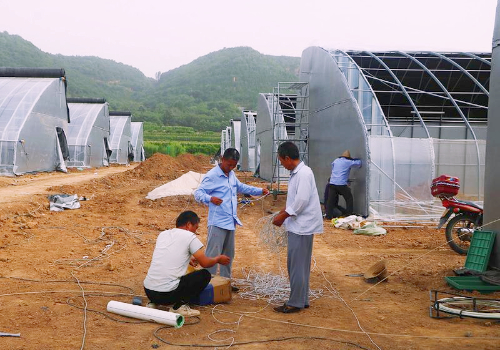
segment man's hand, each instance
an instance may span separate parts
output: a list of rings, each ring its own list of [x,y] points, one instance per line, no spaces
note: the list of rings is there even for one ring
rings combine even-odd
[[[210,203],[211,202],[216,205],[218,206],[223,203],[223,200],[220,198],[212,196],[210,199]]]
[[[273,219],[273,224],[279,227],[282,226],[282,225],[286,218],[287,218],[290,216],[285,210],[281,210]]]
[[[262,193],[263,195],[267,195],[271,192],[266,188],[263,188],[265,189],[262,189]]]
[[[218,258],[218,263],[222,265],[227,265],[229,264],[231,259],[229,259],[231,258],[225,255],[219,255]]]
[[[197,267],[198,265],[198,261],[195,259],[197,258],[191,257],[189,264],[190,265],[194,267]]]

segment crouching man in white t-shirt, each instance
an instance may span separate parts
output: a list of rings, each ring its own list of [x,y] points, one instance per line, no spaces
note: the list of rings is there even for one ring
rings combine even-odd
[[[187,304],[190,299],[198,296],[209,283],[211,279],[211,273],[203,269],[185,275],[189,263],[194,266],[198,263],[204,268],[208,268],[218,264],[227,265],[231,262],[227,255],[219,255],[215,257],[207,257],[202,249],[203,245],[195,234],[200,222],[198,215],[191,211],[185,211],[179,215],[176,221],[176,228],[164,231],[159,234],[153,254],[151,264],[144,282],[145,293],[151,302],[148,307],[156,307],[150,304],[173,304],[169,311],[181,314],[186,317],[199,315],[200,311],[191,309]]]

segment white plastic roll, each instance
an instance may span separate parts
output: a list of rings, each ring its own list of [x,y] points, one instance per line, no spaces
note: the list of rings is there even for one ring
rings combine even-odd
[[[107,305],[107,311],[110,312],[129,317],[155,322],[172,326],[176,328],[180,328],[184,323],[184,317],[179,314],[161,310],[144,307],[125,303],[116,301],[110,301]]]

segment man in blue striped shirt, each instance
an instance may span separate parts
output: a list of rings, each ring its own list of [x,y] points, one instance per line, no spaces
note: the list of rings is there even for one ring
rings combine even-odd
[[[348,180],[351,168],[355,167],[360,168],[362,163],[360,159],[352,159],[349,150],[345,150],[339,158],[335,159],[332,163],[332,169],[328,189],[328,198],[326,203],[326,219],[330,220],[334,217],[335,211],[339,214],[340,213],[347,216],[353,214],[353,197],[350,189],[348,185]],[[346,207],[345,209],[338,206],[339,194],[343,196],[346,203]]]
[[[195,201],[209,205],[208,230],[208,239],[206,253],[207,257],[214,257],[222,254],[230,257],[231,261],[227,266],[220,265],[220,276],[231,278],[231,268],[234,255],[235,240],[234,236],[236,224],[242,226],[241,222],[237,216],[237,193],[253,195],[267,195],[270,190],[247,185],[240,182],[237,178],[233,170],[237,165],[239,158],[239,152],[233,148],[229,148],[224,151],[221,163],[209,171],[204,177],[201,183],[194,193]],[[217,264],[207,270],[212,274],[217,274]]]

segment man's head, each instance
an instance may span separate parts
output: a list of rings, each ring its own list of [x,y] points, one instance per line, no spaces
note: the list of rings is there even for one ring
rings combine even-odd
[[[220,164],[220,167],[223,172],[227,174],[236,167],[237,164],[239,160],[240,156],[239,151],[234,148],[230,148],[226,149],[223,155],[222,160]]]
[[[281,144],[278,148],[278,157],[282,165],[288,170],[293,170],[300,163],[298,147],[291,141],[288,141]]]
[[[191,232],[195,233],[198,228],[200,221],[200,219],[196,213],[192,211],[183,211],[178,217],[176,221],[176,226],[177,228],[181,228]]]

